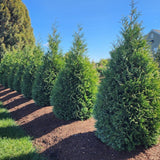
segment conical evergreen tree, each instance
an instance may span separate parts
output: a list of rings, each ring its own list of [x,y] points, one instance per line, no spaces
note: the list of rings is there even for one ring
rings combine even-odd
[[[53,109],[54,113],[58,118],[67,120],[72,119],[79,119],[83,120],[88,118],[92,115],[94,100],[95,102],[95,96],[97,89],[98,75],[96,71],[93,67],[89,60],[85,55],[85,53],[87,49],[83,39],[83,34],[81,34],[81,28],[79,28],[79,32],[75,33],[74,37],[73,46],[68,54],[66,58],[66,62],[65,66],[59,74],[55,83],[55,85],[52,91],[51,98],[51,105],[54,105]]]
[[[30,63],[33,58],[33,47],[31,50],[31,48],[27,46],[28,47],[26,47],[21,51],[18,52],[18,58],[19,58],[16,69],[13,81],[13,89],[20,93],[21,93],[21,87],[22,77],[25,71],[25,70]]]
[[[54,85],[55,80],[59,71],[60,71],[63,66],[64,62],[63,57],[60,50],[59,51],[60,37],[58,33],[57,34],[57,30],[54,26],[53,30],[53,34],[51,35],[49,35],[49,41],[48,39],[49,46],[49,50],[47,54],[43,56],[43,63],[39,68],[35,76],[35,78],[32,90],[32,98],[34,99],[35,103],[41,106],[45,106],[50,105],[50,98],[51,91]]]
[[[30,62],[28,63],[30,63],[25,69],[24,73],[22,77],[21,86],[21,93],[27,98],[32,98],[32,86],[35,78],[35,74],[38,69],[42,63],[43,50],[42,49],[38,43],[37,47],[36,45],[33,52],[33,56]]]
[[[0,3],[0,55],[1,53],[0,57],[6,50],[20,49],[25,48],[23,47],[27,45],[29,46],[33,46],[35,41],[35,39],[33,33],[33,28],[32,30],[30,19],[27,8],[26,7],[21,0],[1,0]]]
[[[158,62],[160,68],[160,46],[159,46],[157,51],[154,55],[154,59]]]
[[[160,92],[160,76],[158,70],[158,65],[154,61],[152,57],[148,48],[147,44],[142,35],[142,29],[141,25],[138,21],[139,13],[138,15],[135,7],[133,2],[132,7],[130,18],[124,18],[122,22],[123,26],[121,33],[123,38],[111,53],[111,60],[108,68],[105,73],[105,77],[102,81],[100,86],[94,111],[96,122],[96,127],[97,129],[96,134],[99,139],[103,142],[117,150],[133,150],[136,146],[141,145],[147,147],[155,144],[160,133],[160,98],[159,100]]]

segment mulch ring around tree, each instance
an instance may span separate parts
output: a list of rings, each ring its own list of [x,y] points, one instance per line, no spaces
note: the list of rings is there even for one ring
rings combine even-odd
[[[19,94],[15,91],[11,91],[10,89],[6,89],[2,86],[0,86],[0,99],[11,114],[14,120],[16,120],[17,124],[23,128],[27,133],[27,134],[33,138],[33,142],[34,146],[38,149],[39,153],[46,157],[49,160],[160,160],[160,143],[148,149],[144,149],[143,147],[139,147],[135,150],[131,152],[124,152],[126,151],[120,152],[116,151],[102,143],[95,135],[95,126],[94,128],[95,121],[93,118],[83,121],[66,121],[57,119],[54,115],[52,111],[52,106],[47,106],[42,108],[36,105],[33,100],[29,100],[23,97],[23,95]]]

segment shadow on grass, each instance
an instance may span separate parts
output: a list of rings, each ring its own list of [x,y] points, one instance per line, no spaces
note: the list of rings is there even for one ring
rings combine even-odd
[[[0,113],[0,120],[8,118],[12,118],[11,117],[8,113],[4,112],[2,113]],[[1,108],[1,107],[0,106],[0,108]]]
[[[126,160],[130,158],[133,158],[141,152],[144,152],[144,149],[141,147],[137,148],[135,151],[129,152],[124,152],[126,151],[120,152],[116,151],[102,143],[95,135],[94,132],[88,132],[86,133],[81,133],[71,136],[70,137],[65,139],[53,146],[47,149],[47,150],[42,153],[42,155],[44,155],[50,160],[56,159],[57,160]]]
[[[3,137],[1,138],[5,137],[14,139],[21,138],[26,136],[25,132],[18,126],[16,126],[11,118],[11,116],[10,115],[3,106],[0,106],[1,109],[5,109],[4,111],[1,111],[0,116],[0,120],[4,120],[1,122],[2,124],[9,123],[12,125],[5,127],[0,127],[0,137]]]
[[[21,129],[19,128],[21,127],[15,126],[10,126],[6,127],[0,127],[0,137],[5,137],[14,139],[26,137],[26,136],[25,132]]]
[[[47,134],[51,132],[55,129],[61,126],[69,124],[75,121],[66,121],[58,119],[54,116],[53,112],[50,113],[46,114],[43,114],[45,115],[39,117],[35,119],[30,122],[23,125],[21,125],[27,132],[31,137],[38,138]]]
[[[2,159],[5,160],[47,160],[45,158],[34,152],[33,153],[23,154],[22,154],[19,156],[15,157],[11,157],[10,155],[10,157],[6,157]]]

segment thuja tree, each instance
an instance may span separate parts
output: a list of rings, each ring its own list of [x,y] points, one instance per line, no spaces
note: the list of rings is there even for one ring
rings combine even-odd
[[[24,73],[22,77],[21,86],[21,93],[27,98],[31,98],[32,96],[32,88],[33,82],[35,78],[35,74],[38,69],[42,63],[43,50],[42,49],[39,44],[36,46],[35,46],[32,56],[32,58],[27,66],[24,71]]]
[[[87,49],[83,38],[83,34],[81,33],[81,29],[80,27],[78,32],[74,34],[74,38],[73,45],[70,51],[66,57],[66,63],[64,67],[60,72],[55,83],[55,85],[52,91],[51,98],[51,105],[53,105],[53,111],[57,118],[68,120],[71,119],[79,120],[77,119],[83,120],[88,118],[92,115],[93,107],[95,99],[95,96],[97,89],[98,76],[96,71],[93,67],[89,60],[86,56],[85,53]]]
[[[9,75],[8,76],[8,86],[12,91],[13,89],[13,82],[16,71],[16,70],[18,66],[17,67],[18,63],[14,63],[11,68],[10,71]]]
[[[15,49],[20,49],[24,48],[25,45],[33,46],[35,41],[33,33],[33,28],[32,30],[30,19],[27,8],[26,7],[21,0],[1,0],[0,3],[0,47],[0,59],[2,55],[2,54],[6,52],[6,50],[10,50],[11,51]]]
[[[16,63],[17,59],[16,57],[17,53],[18,52],[13,51],[15,52],[6,52],[6,53],[3,57],[3,59],[1,59],[0,68],[0,80],[2,84],[6,87],[9,87],[8,81],[8,77],[9,77],[14,64]],[[13,79],[12,80],[13,82]]]
[[[118,45],[114,49],[111,53],[111,60],[108,68],[105,73],[105,77],[102,81],[99,90],[95,107],[94,112],[96,123],[95,127],[97,128],[96,135],[100,140],[113,148],[117,150],[133,150],[136,146],[141,145],[147,147],[157,143],[157,140],[160,133],[160,101],[159,97],[160,93],[160,76],[158,70],[158,65],[154,62],[149,50],[147,44],[142,35],[142,30],[141,23],[138,22],[138,18],[139,14],[138,15],[133,3],[130,18],[124,18],[122,22],[123,27],[121,32],[122,38]]]
[[[18,57],[19,57],[18,66],[17,65],[13,81],[13,89],[20,93],[21,93],[21,85],[22,77],[24,73],[26,68],[30,63],[31,60],[33,56],[33,49],[29,48],[31,47],[26,46],[23,50],[18,53],[19,54]]]
[[[35,78],[33,85],[32,92],[32,98],[34,99],[35,103],[41,106],[51,105],[50,104],[50,98],[51,91],[54,85],[55,80],[59,71],[60,71],[63,66],[64,62],[63,57],[59,48],[60,41],[60,37],[58,33],[57,34],[57,29],[54,27],[52,35],[49,35],[49,41],[48,39],[49,46],[49,50],[47,54],[43,56],[43,62],[36,73]]]
[[[9,75],[9,70],[11,62],[11,57],[10,59],[11,56],[9,52],[7,53],[6,54],[1,61],[0,66],[0,80],[2,84],[6,87],[8,87],[7,79],[8,73]]]
[[[154,55],[154,59],[158,62],[160,68],[160,46],[159,46],[157,51]]]

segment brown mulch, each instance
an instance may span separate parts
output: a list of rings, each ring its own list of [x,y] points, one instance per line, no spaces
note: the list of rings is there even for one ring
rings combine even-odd
[[[33,139],[33,143],[39,151],[39,153],[43,155],[49,159],[47,160],[160,160],[160,144],[145,150],[142,146],[138,148],[134,151],[130,152],[119,152],[112,149],[101,142],[94,134],[95,130],[94,126],[95,120],[92,118],[88,120],[84,121],[66,121],[57,119],[54,115],[52,111],[52,106],[48,106],[41,108],[35,104],[33,100],[29,100],[25,98],[19,94],[15,91],[11,91],[10,89],[6,89],[2,86],[0,86],[0,99],[3,103],[5,107],[9,110],[12,116],[16,121],[18,125],[25,129],[25,130]]]

